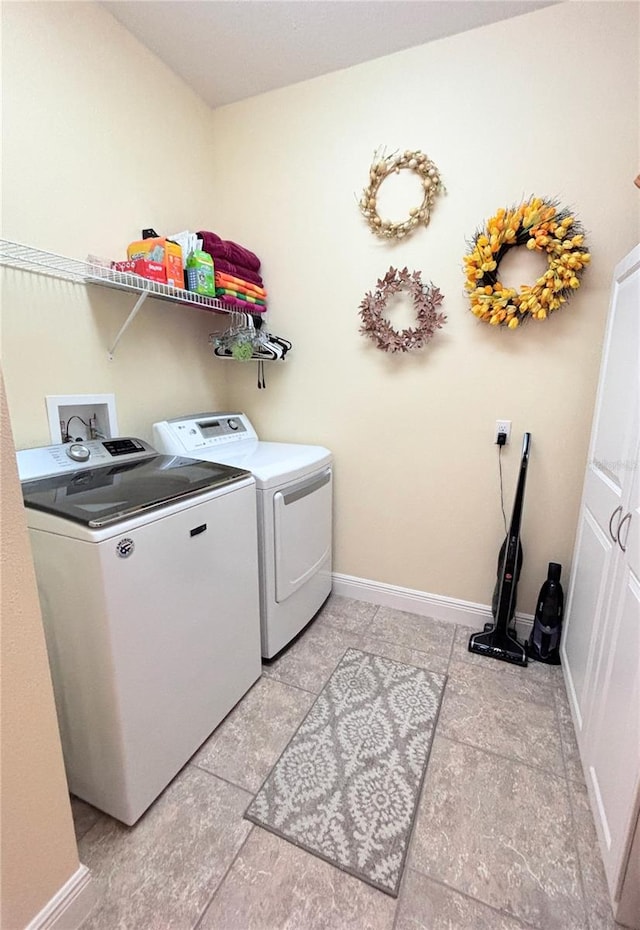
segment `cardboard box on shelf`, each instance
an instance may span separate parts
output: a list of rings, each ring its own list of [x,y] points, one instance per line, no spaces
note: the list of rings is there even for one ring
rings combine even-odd
[[[194,251],[189,256],[186,263],[186,274],[187,288],[201,295],[210,296],[214,297],[216,293],[214,271],[214,264],[210,255],[203,251]]]
[[[164,265],[157,262],[151,261],[144,259],[137,259],[125,261],[115,261],[111,263],[112,270],[127,273],[136,274],[150,280],[162,283],[166,283],[166,270]]]
[[[164,270],[164,282],[173,287],[184,288],[184,275],[182,261],[182,251],[180,245],[164,237],[156,237],[130,243],[127,249],[128,260],[142,260],[147,262],[160,264]]]

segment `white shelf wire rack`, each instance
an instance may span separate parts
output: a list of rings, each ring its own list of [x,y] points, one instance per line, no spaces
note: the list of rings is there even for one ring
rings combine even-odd
[[[116,271],[93,262],[69,258],[4,239],[0,239],[0,265],[42,274],[52,277],[82,284],[98,285],[139,295],[138,299],[109,350],[109,356],[113,357],[116,346],[146,299],[150,297],[216,313],[228,314],[230,310],[218,299],[201,295],[194,292],[153,281],[131,273]]]

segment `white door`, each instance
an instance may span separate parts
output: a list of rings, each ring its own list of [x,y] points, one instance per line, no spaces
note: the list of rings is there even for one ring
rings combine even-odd
[[[577,728],[578,740],[612,901],[619,899],[640,804],[640,483],[638,453],[640,426],[640,245],[616,269],[586,477],[561,652],[568,689]]]
[[[617,549],[617,534],[625,514],[625,497],[629,495],[630,466],[635,454],[635,440],[638,415],[638,308],[640,304],[640,246],[621,264],[613,288],[592,436],[566,612],[566,619],[561,652],[581,745],[584,738],[584,727],[597,696],[594,687],[603,634],[603,624],[612,589],[613,575],[612,565]]]
[[[637,472],[637,457],[628,463],[633,475],[630,497],[626,501],[617,546],[619,550],[612,586],[613,595],[609,612],[605,620],[603,661],[599,665],[594,691],[597,696],[597,706],[587,730],[587,753],[588,775],[597,807],[596,823],[599,828],[605,868],[612,898],[619,896],[628,848],[637,818],[640,801],[640,477]]]

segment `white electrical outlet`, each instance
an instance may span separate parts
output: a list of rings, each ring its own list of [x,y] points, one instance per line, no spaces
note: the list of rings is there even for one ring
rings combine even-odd
[[[494,443],[497,443],[499,434],[502,433],[506,434],[506,443],[508,443],[510,439],[511,429],[512,424],[510,420],[496,420],[496,423],[494,437]]]

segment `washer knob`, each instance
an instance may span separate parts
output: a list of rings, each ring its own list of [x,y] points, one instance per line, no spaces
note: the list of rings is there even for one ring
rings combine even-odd
[[[90,449],[86,445],[78,443],[74,443],[67,448],[66,451],[68,457],[75,461],[82,462],[86,462],[90,457]]]
[[[227,420],[227,423],[230,429],[235,430],[239,429],[239,423],[237,419],[235,418],[231,418]]]

